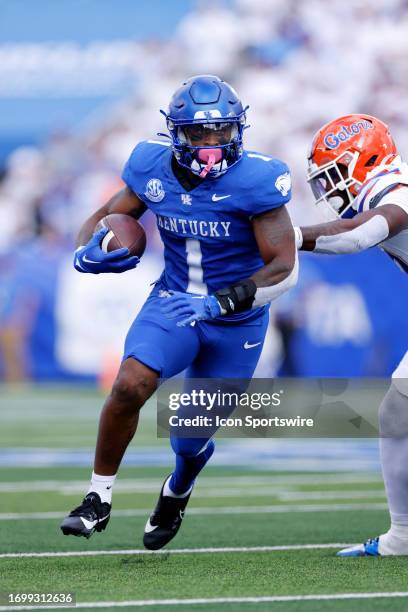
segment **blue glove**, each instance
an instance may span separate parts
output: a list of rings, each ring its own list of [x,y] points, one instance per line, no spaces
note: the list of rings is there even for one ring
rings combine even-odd
[[[207,320],[215,318],[222,314],[221,306],[215,296],[211,295],[207,296],[201,295],[196,295],[175,291],[168,291],[166,297],[163,297],[161,304],[161,309],[163,313],[167,318],[172,319],[183,317],[177,324],[179,326],[186,326],[200,320]]]
[[[103,228],[93,235],[87,245],[80,247],[75,251],[74,264],[75,269],[80,272],[97,274],[110,272],[115,273],[120,273],[136,267],[140,260],[137,256],[130,256],[128,248],[122,248],[106,253],[101,248],[101,244],[102,240],[108,231],[108,228]]]

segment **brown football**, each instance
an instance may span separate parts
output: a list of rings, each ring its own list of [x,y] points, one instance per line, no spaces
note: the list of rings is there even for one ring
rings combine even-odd
[[[143,226],[135,219],[125,214],[110,214],[101,219],[95,227],[96,232],[102,228],[108,228],[108,232],[102,240],[101,247],[104,252],[110,252],[124,247],[128,248],[131,255],[142,256],[145,250],[146,244],[146,235]]]

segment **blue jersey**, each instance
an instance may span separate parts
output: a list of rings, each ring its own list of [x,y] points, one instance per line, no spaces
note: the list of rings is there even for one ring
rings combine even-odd
[[[286,204],[291,199],[289,167],[279,160],[253,152],[244,152],[241,161],[216,179],[206,178],[190,191],[185,190],[174,174],[171,164],[172,154],[171,143],[150,140],[139,143],[133,151],[124,169],[122,177],[125,183],[147,206],[156,216],[158,228],[164,245],[165,268],[162,280],[168,289],[199,294],[208,294],[249,277],[264,265],[253,233],[251,217]]]

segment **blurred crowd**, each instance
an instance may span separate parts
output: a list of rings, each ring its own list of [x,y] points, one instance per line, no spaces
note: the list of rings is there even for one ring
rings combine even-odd
[[[133,96],[123,101],[78,133],[53,133],[46,145],[39,149],[31,147],[17,149],[7,160],[0,186],[0,208],[3,224],[0,240],[0,251],[4,251],[17,240],[46,231],[52,231],[71,241],[83,220],[120,186],[121,169],[134,145],[140,140],[164,130],[163,119],[158,111],[167,105],[171,93],[186,77],[200,73],[218,74],[233,84],[244,102],[250,105],[248,116],[251,127],[246,133],[246,146],[284,159],[291,167],[295,183],[292,214],[306,223],[311,199],[305,180],[305,158],[313,134],[318,127],[335,116],[352,112],[363,112],[376,115],[389,124],[402,154],[408,147],[408,107],[405,100],[405,89],[408,76],[408,0],[330,0],[236,0],[227,4],[210,0],[199,4],[180,23],[177,31],[166,41],[148,40],[133,45],[136,89]]]
[[[360,112],[376,115],[389,124],[402,155],[408,150],[408,108],[404,91],[408,80],[408,0],[402,0],[272,0],[236,0],[228,2],[205,0],[184,16],[178,27],[166,40],[142,40],[129,47],[134,55],[134,78],[136,84],[133,93],[73,132],[55,130],[42,147],[20,147],[9,156],[0,176],[0,214],[3,222],[0,237],[0,255],[5,257],[19,245],[32,241],[64,247],[71,252],[79,228],[86,217],[121,187],[120,172],[134,145],[140,140],[154,136],[166,127],[158,109],[166,107],[172,93],[186,77],[201,73],[218,74],[234,86],[245,104],[249,104],[248,120],[252,127],[244,134],[246,147],[279,157],[290,165],[294,181],[294,197],[289,209],[295,221],[304,224],[318,221],[305,178],[307,153],[313,134],[322,124],[339,115]],[[149,235],[149,258],[159,254],[161,249],[152,218],[147,217],[145,222]]]

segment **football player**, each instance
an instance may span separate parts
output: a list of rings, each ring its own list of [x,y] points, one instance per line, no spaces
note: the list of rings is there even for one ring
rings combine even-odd
[[[66,517],[61,526],[63,533],[89,537],[93,532],[104,530],[110,517],[112,489],[122,457],[136,430],[140,408],[155,391],[159,377],[168,378],[186,369],[190,378],[251,378],[260,356],[268,323],[269,303],[296,283],[298,270],[294,231],[285,205],[291,198],[289,169],[284,163],[272,157],[243,149],[243,135],[246,124],[246,111],[233,88],[216,76],[203,75],[190,78],[175,92],[165,115],[169,136],[168,140],[149,140],[139,143],[133,151],[123,171],[124,188],[85,222],[79,234],[74,265],[78,271],[88,273],[122,272],[136,266],[139,260],[124,249],[105,254],[99,246],[106,230],[93,234],[96,223],[109,213],[123,213],[139,218],[148,208],[154,213],[164,247],[165,269],[127,334],[121,367],[101,414],[93,474],[88,493],[81,504]],[[150,549],[159,549],[172,539],[179,529],[196,477],[213,454],[215,442],[210,438],[181,438],[171,435],[171,444],[175,454],[175,470],[165,479],[156,507],[147,522],[144,535],[144,545]]]
[[[355,253],[377,245],[391,257],[404,273],[408,273],[408,165],[402,162],[388,128],[382,121],[368,115],[352,114],[334,120],[322,127],[314,137],[309,157],[308,179],[314,195],[316,205],[331,221],[318,225],[295,229],[298,249],[327,254]],[[365,556],[408,555],[408,351],[393,375],[392,383],[381,405],[379,415],[381,460],[391,519],[391,526],[388,532],[363,544],[342,550],[337,555],[348,557]]]

